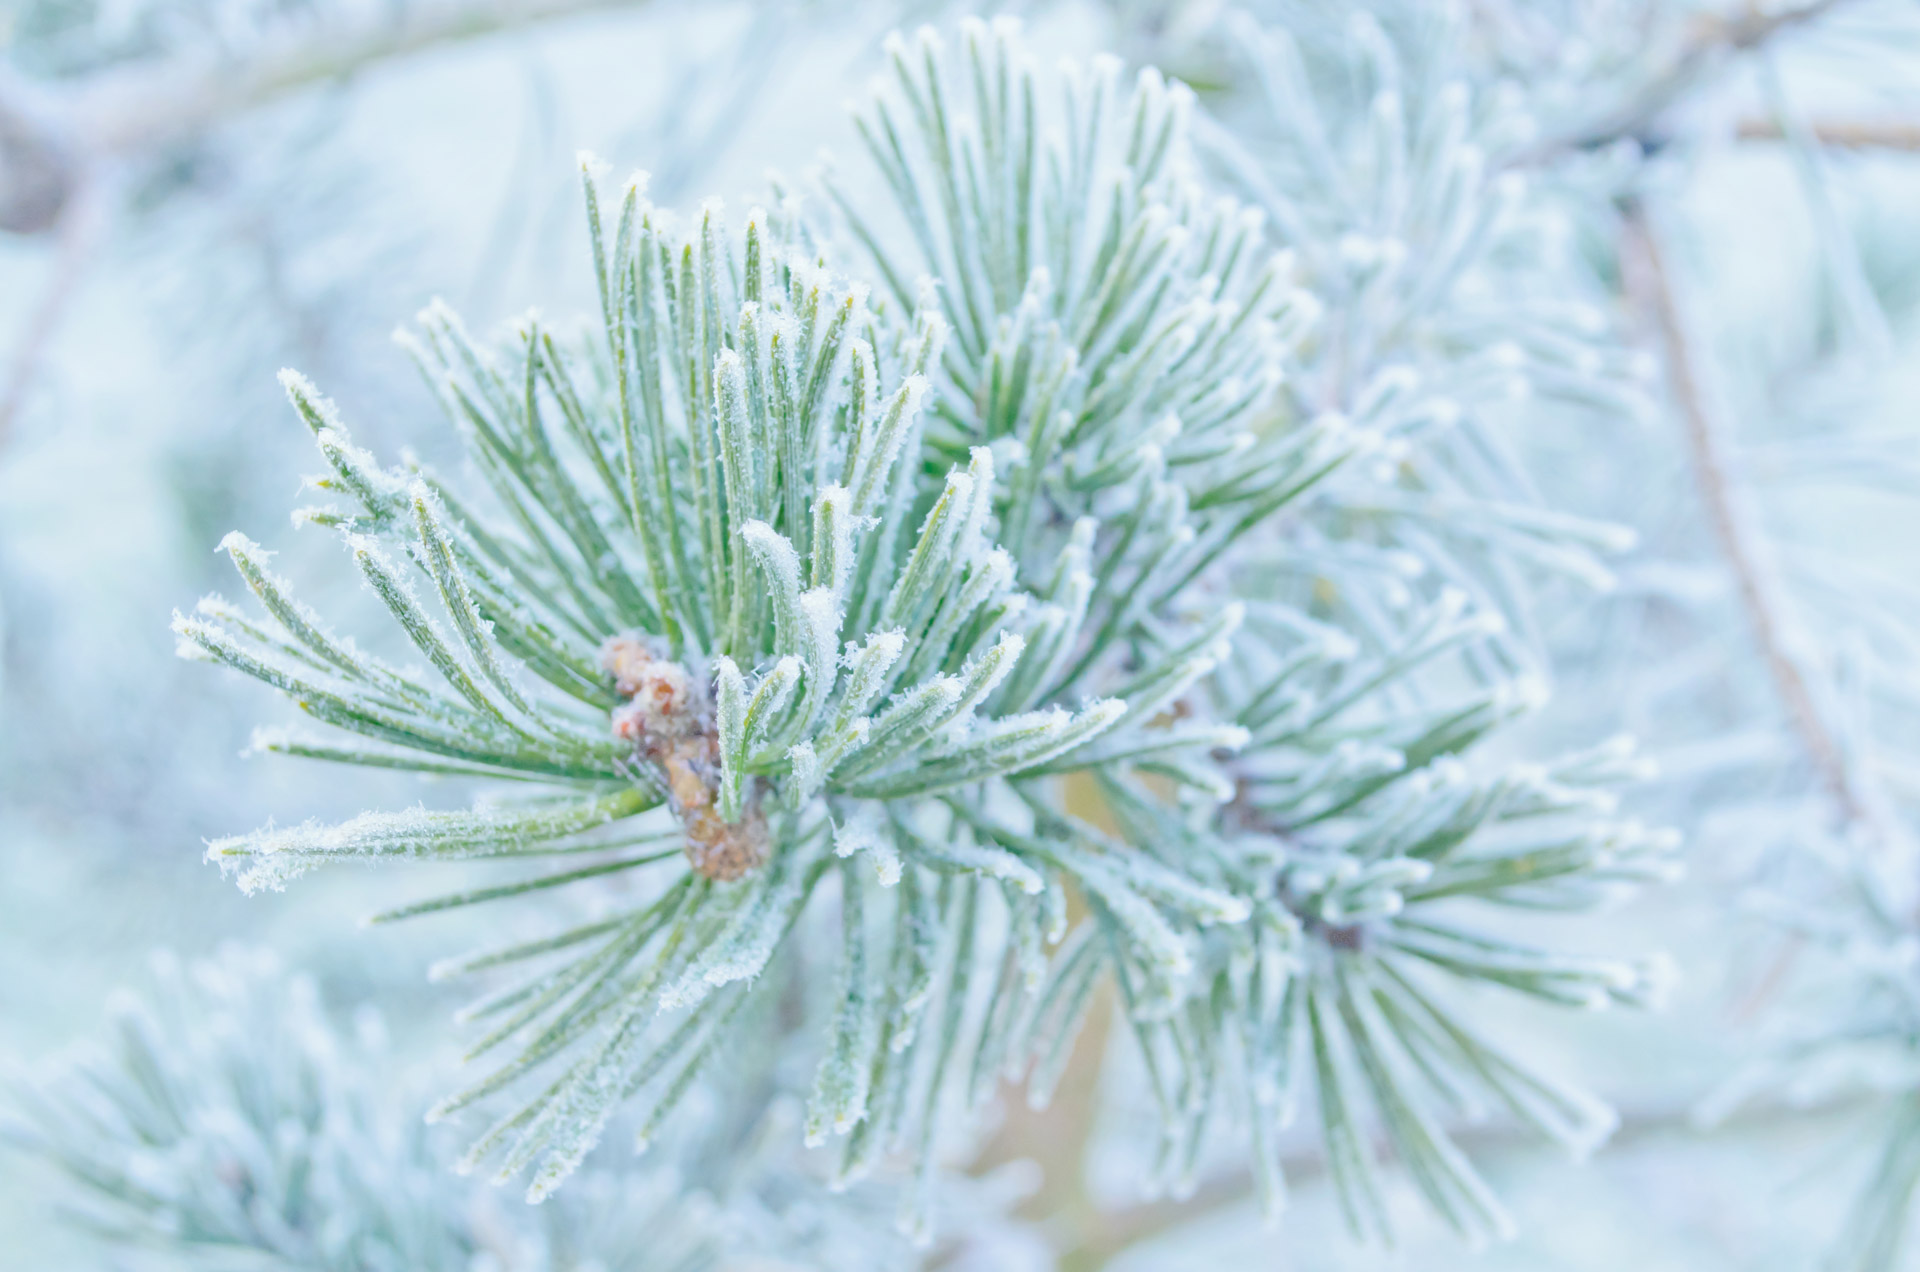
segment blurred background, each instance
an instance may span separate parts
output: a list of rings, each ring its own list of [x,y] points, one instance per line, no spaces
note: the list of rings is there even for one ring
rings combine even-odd
[[[573,156],[580,148],[649,173],[657,204],[762,200],[768,168],[798,180],[829,151],[855,148],[843,105],[875,71],[886,30],[958,18],[962,5],[781,0],[0,0],[0,1054],[31,1060],[94,1027],[111,988],[138,981],[154,947],[199,956],[232,939],[267,945],[317,975],[330,1003],[375,1003],[428,1065],[454,1003],[427,982],[426,964],[460,944],[455,922],[355,932],[374,895],[353,870],[320,875],[298,893],[245,898],[200,859],[203,840],[248,827],[418,800],[413,781],[242,755],[253,723],[278,711],[257,688],[174,659],[167,614],[230,582],[213,545],[233,527],[276,549],[333,614],[363,603],[342,571],[300,567],[331,547],[300,542],[284,518],[313,455],[273,376],[298,366],[335,398],[362,442],[383,454],[438,445],[437,410],[387,333],[440,296],[483,332],[534,306],[562,318],[592,305]],[[1919,371],[1911,313],[1920,296],[1920,10],[1908,3],[1701,6],[1645,0],[1488,0],[1457,5],[1464,46],[1431,54],[1532,121],[1541,219],[1562,287],[1636,356],[1606,402],[1516,388],[1500,412],[1544,504],[1637,530],[1607,587],[1550,593],[1538,610],[1554,698],[1531,727],[1543,743],[1633,731],[1663,767],[1637,808],[1688,835],[1688,879],[1558,935],[1569,944],[1671,952],[1682,976],[1664,1013],[1514,1020],[1531,1051],[1616,1101],[1624,1121],[1613,1143],[1583,1164],[1495,1128],[1465,1135],[1521,1222],[1515,1243],[1471,1253],[1408,1199],[1397,1250],[1354,1247],[1304,1139],[1286,1224],[1266,1231],[1230,1162],[1182,1208],[1131,1196],[1124,1132],[1140,1106],[1123,1053],[1108,1064],[1085,1188],[1095,1208],[1080,1268],[1796,1269],[1817,1266],[1871,1162],[1872,1106],[1845,1083],[1785,1085],[1707,1130],[1697,1108],[1808,1003],[1833,1003],[1856,973],[1781,936],[1782,895],[1846,927],[1849,886],[1830,886],[1832,858],[1868,828],[1901,846],[1920,781]],[[1231,5],[1120,0],[1009,6],[1047,54],[1114,52],[1189,80],[1210,112],[1258,155],[1260,84]],[[0,1263],[21,1270],[119,1266],[51,1220],[47,1180],[0,1154]],[[1352,5],[1304,0],[1248,8],[1325,61],[1323,110],[1342,127],[1339,47]],[[1634,233],[1649,224],[1690,342],[1684,380],[1655,295],[1635,287]],[[1373,4],[1389,34],[1419,31],[1423,5]],[[1702,488],[1701,415],[1711,416],[1724,471]]]

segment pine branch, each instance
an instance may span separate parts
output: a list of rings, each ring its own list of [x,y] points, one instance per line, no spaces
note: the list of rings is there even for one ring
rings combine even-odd
[[[1610,1114],[1589,1097],[1519,1063],[1450,1004],[1449,984],[1480,981],[1564,1007],[1645,1003],[1662,979],[1651,964],[1565,955],[1454,922],[1455,905],[1575,909],[1669,873],[1674,837],[1613,816],[1613,788],[1638,770],[1619,742],[1531,766],[1495,766],[1470,752],[1539,695],[1495,646],[1508,624],[1444,581],[1460,576],[1522,608],[1510,561],[1579,573],[1618,533],[1529,505],[1518,482],[1481,497],[1491,433],[1451,394],[1487,391],[1476,316],[1454,285],[1495,248],[1518,182],[1488,188],[1464,95],[1439,101],[1441,146],[1415,152],[1395,93],[1369,116],[1380,208],[1410,218],[1399,253],[1314,245],[1348,324],[1332,376],[1355,419],[1305,409],[1292,371],[1311,370],[1317,314],[1257,215],[1208,189],[1187,138],[1192,92],[1147,69],[1127,88],[1110,61],[1041,77],[1012,23],[971,23],[953,54],[934,31],[888,42],[891,77],[859,122],[884,198],[830,185],[831,219],[784,198],[729,230],[716,203],[677,223],[629,183],[609,205],[583,169],[600,330],[562,342],[529,320],[499,346],[474,341],[444,305],[428,309],[410,343],[480,481],[381,466],[309,382],[284,379],[329,468],[300,523],[333,530],[425,670],[409,670],[330,632],[241,534],[223,543],[264,618],[212,598],[175,622],[183,651],[260,679],[351,741],[279,740],[289,754],[533,782],[542,794],[457,811],[389,813],[220,839],[210,852],[251,890],[342,859],[597,857],[587,865],[389,908],[392,918],[635,877],[610,917],[462,960],[456,970],[518,970],[468,1010],[496,1067],[434,1110],[506,1105],[465,1156],[549,1197],[629,1104],[652,1136],[735,1033],[769,970],[806,957],[814,911],[838,902],[840,973],[806,1123],[811,1140],[837,1139],[843,1181],[897,1152],[923,1173],[902,1225],[930,1236],[932,1171],[952,1121],[1012,1078],[1042,1107],[1060,1090],[1087,1018],[1107,993],[1143,1058],[1162,1119],[1155,1178],[1176,1191],[1193,1181],[1220,1099],[1248,1108],[1266,1202],[1283,1195],[1275,1138],[1296,1105],[1312,1101],[1356,1232],[1388,1232],[1367,1140],[1382,1127],[1428,1201],[1468,1238],[1504,1231],[1510,1221],[1438,1119],[1442,1107],[1493,1100],[1579,1152],[1605,1136]],[[848,245],[886,294],[829,272],[832,244]],[[1411,298],[1374,306],[1367,281],[1405,265]],[[1412,454],[1427,430],[1471,435],[1448,460]],[[1398,581],[1416,551],[1442,566],[1417,595]],[[1383,476],[1350,471],[1387,438],[1401,450]],[[1062,777],[1099,791],[1098,812],[1063,801]],[[1310,221],[1344,236],[1341,188]],[[1601,355],[1540,379],[1606,373]],[[1435,198],[1404,199],[1414,162]]]

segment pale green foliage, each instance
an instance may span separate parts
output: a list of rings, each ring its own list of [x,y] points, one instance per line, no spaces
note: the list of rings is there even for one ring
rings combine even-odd
[[[226,947],[218,957],[184,966],[168,954],[154,957],[151,990],[117,997],[102,1037],[17,1082],[9,1137],[59,1175],[75,1218],[139,1266],[362,1272],[577,1272],[637,1266],[698,1270],[741,1267],[894,1270],[918,1265],[905,1243],[876,1232],[871,1213],[886,1189],[830,1199],[822,1182],[794,1166],[785,1105],[760,1106],[748,1082],[729,1085],[737,1103],[638,1171],[589,1170],[557,1210],[530,1211],[447,1171],[443,1146],[412,1105],[419,1084],[404,1075],[376,1017],[364,1012],[351,1032],[334,1027],[309,978],[287,974],[264,952]],[[980,1196],[975,1218],[995,1222],[989,1197]],[[755,1063],[772,1063],[773,1045]]]
[[[1474,1115],[1491,1102],[1582,1155],[1605,1139],[1615,1120],[1605,1105],[1511,1055],[1462,1016],[1432,984],[1433,975],[1505,987],[1558,1005],[1592,1009],[1618,1002],[1642,1005],[1662,988],[1665,966],[1574,956],[1490,936],[1464,903],[1535,909],[1586,909],[1619,887],[1670,876],[1677,837],[1613,817],[1613,787],[1642,773],[1625,738],[1544,764],[1485,765],[1465,753],[1524,705],[1510,688],[1390,716],[1356,703],[1351,690],[1390,664],[1462,638],[1461,625],[1442,605],[1394,656],[1377,661],[1335,657],[1265,668],[1244,654],[1216,680],[1223,703],[1246,702],[1237,715],[1255,736],[1240,762],[1241,788],[1227,819],[1246,870],[1272,870],[1278,889],[1223,948],[1212,1001],[1225,1018],[1219,1028],[1242,1041],[1263,1190],[1277,1204],[1282,1180],[1270,1127],[1291,1117],[1311,1074],[1330,1162],[1355,1228],[1385,1234],[1387,1223],[1368,1142],[1352,1106],[1363,1094],[1378,1110],[1388,1137],[1427,1198],[1469,1237],[1502,1234],[1511,1222],[1452,1142],[1435,1111]],[[1155,810],[1139,806],[1135,835],[1169,832]]]
[[[111,1007],[111,1024],[97,1046],[16,1091],[20,1117],[11,1134],[66,1178],[85,1224],[118,1243],[168,1253],[179,1266],[293,1266],[349,1272],[464,1268],[472,1254],[458,1195],[445,1188],[424,1127],[399,1103],[398,1086],[379,1077],[390,1061],[376,1029],[344,1037],[325,1020],[311,980],[283,975],[269,955],[235,950],[217,960],[185,967],[169,956],[154,959],[154,992],[145,1000],[124,994]]]
[[[1902,1266],[1903,1252],[1910,1248],[1911,1214],[1920,1182],[1920,1002],[1914,977],[1920,949],[1913,932],[1913,857],[1909,845],[1846,845],[1810,839],[1811,846],[1769,863],[1749,904],[1793,941],[1774,975],[1792,975],[1794,993],[1773,1013],[1764,1047],[1695,1109],[1701,1123],[1715,1125],[1747,1106],[1781,1098],[1796,1107],[1815,1107],[1848,1098],[1863,1100],[1864,1115],[1855,1138],[1872,1146],[1862,1185],[1839,1234],[1832,1265],[1847,1272],[1878,1272]]]
[[[1261,216],[1210,189],[1189,143],[1191,94],[1147,71],[1126,91],[1113,62],[1038,76],[1012,26],[972,24],[955,56],[931,32],[889,44],[891,76],[860,123],[892,210],[831,181],[833,217],[806,221],[791,199],[729,231],[716,205],[678,230],[630,184],[611,208],[586,178],[602,319],[593,339],[566,340],[528,320],[502,347],[479,346],[440,308],[410,340],[486,484],[480,492],[424,469],[390,470],[354,446],[328,404],[296,375],[286,385],[331,467],[316,485],[343,501],[297,518],[333,529],[430,672],[398,667],[329,633],[238,535],[225,545],[269,619],[212,600],[176,624],[186,650],[252,674],[364,743],[268,734],[262,748],[310,757],[538,783],[539,794],[452,812],[415,811],[221,839],[210,853],[254,888],[341,857],[586,856],[584,864],[390,910],[388,918],[641,871],[592,921],[455,961],[448,971],[516,974],[469,1010],[494,1070],[435,1107],[437,1118],[486,1102],[499,1114],[465,1156],[548,1196],[624,1107],[636,1110],[643,1146],[739,1032],[738,1021],[818,894],[838,894],[841,972],[805,1129],[851,1181],[897,1150],[924,1171],[903,1218],[921,1234],[941,1136],[1009,1077],[1044,1104],[1095,995],[1111,982],[1142,1049],[1164,1122],[1163,1183],[1184,1186],[1208,1129],[1244,1110],[1270,1202],[1280,1196],[1273,1135],[1309,1090],[1357,1228],[1384,1230],[1369,1163],[1369,1103],[1429,1200],[1469,1235],[1502,1228],[1498,1206],[1438,1125],[1437,1109],[1489,1097],[1580,1148],[1605,1134],[1605,1110],[1520,1064],[1454,1015],[1434,977],[1482,981],[1580,1007],[1647,995],[1641,970],[1518,946],[1453,916],[1454,902],[1573,906],[1662,871],[1670,840],[1613,817],[1608,787],[1630,773],[1619,746],[1529,768],[1456,759],[1530,700],[1500,620],[1469,612],[1454,575],[1519,608],[1510,561],[1585,562],[1604,529],[1482,499],[1471,482],[1429,483],[1411,461],[1426,428],[1461,413],[1355,333],[1373,320],[1363,289],[1310,299]],[[1478,546],[1471,570],[1417,528],[1438,519]],[[1087,774],[1100,812],[1068,811],[1063,777]],[[880,279],[874,298],[833,268]]]
[[[1294,377],[1301,397],[1366,429],[1393,470],[1382,479],[1340,482],[1320,500],[1333,525],[1332,544],[1307,540],[1261,564],[1287,578],[1333,577],[1371,560],[1376,579],[1366,590],[1387,595],[1397,577],[1456,587],[1508,625],[1489,634],[1500,674],[1546,663],[1530,578],[1559,576],[1604,589],[1613,582],[1606,558],[1635,546],[1631,530],[1544,507],[1516,443],[1529,432],[1588,412],[1613,423],[1645,412],[1649,359],[1616,340],[1603,307],[1608,298],[1571,261],[1566,206],[1577,181],[1522,161],[1540,126],[1523,107],[1533,103],[1488,85],[1470,58],[1470,22],[1455,6],[1385,6],[1330,22],[1300,21],[1298,30],[1233,20],[1234,60],[1257,88],[1228,127],[1210,121],[1198,138],[1209,163],[1268,215],[1300,260],[1301,280],[1324,297],[1332,317]]]

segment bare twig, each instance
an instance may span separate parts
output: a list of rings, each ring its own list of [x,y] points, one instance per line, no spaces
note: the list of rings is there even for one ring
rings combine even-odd
[[[1535,164],[1570,151],[1596,148],[1644,133],[1661,115],[1729,57],[1762,47],[1780,34],[1812,22],[1839,7],[1847,0],[1810,0],[1805,4],[1764,13],[1750,8],[1736,15],[1705,17],[1672,56],[1665,70],[1653,76],[1635,96],[1605,114],[1567,131],[1545,137],[1518,157],[1517,164]]]
[[[1053,1098],[1047,1109],[1035,1112],[1011,1085],[1003,1087],[1006,1117],[972,1164],[976,1173],[1013,1160],[1029,1160],[1041,1167],[1041,1186],[1019,1207],[1023,1216],[1045,1226],[1054,1240],[1062,1272],[1075,1272],[1085,1264],[1081,1253],[1096,1237],[1102,1218],[1086,1187],[1085,1158],[1099,1113],[1101,1076],[1115,1021],[1115,994],[1111,984],[1098,987],[1054,1089]],[[1095,784],[1083,775],[1074,775],[1064,783],[1068,810],[1110,831],[1118,832]],[[1085,899],[1071,886],[1068,891],[1069,918],[1072,924],[1088,921]]]
[[[1842,149],[1882,149],[1894,151],[1920,151],[1920,122],[1893,120],[1824,120],[1810,122],[1809,130],[1814,140],[1824,146]],[[1742,141],[1783,141],[1787,139],[1784,128],[1778,120],[1753,118],[1740,121],[1736,127],[1736,136]]]
[[[351,75],[382,63],[445,44],[488,35],[502,30],[627,5],[633,0],[458,0],[454,2],[409,6],[397,15],[332,31],[295,27],[264,40],[240,66],[223,59],[179,57],[157,67],[131,69],[92,82],[71,103],[76,135],[89,149],[117,153],[136,151],[184,138],[302,87]]]
[[[22,234],[46,233],[55,226],[77,181],[77,161],[62,125],[41,94],[0,65],[0,231]]]
[[[1101,1213],[1075,1267],[1078,1272],[1097,1272],[1126,1250],[1227,1208],[1250,1201],[1255,1193],[1250,1171],[1234,1170],[1206,1180],[1189,1198],[1181,1201],[1155,1201]],[[1696,1100],[1689,1098],[1621,1110],[1619,1123],[1608,1145],[1615,1149],[1662,1136],[1700,1133]],[[1534,1131],[1515,1122],[1463,1126],[1449,1132],[1449,1138],[1476,1156],[1533,1151],[1547,1146]],[[1760,1131],[1779,1124],[1798,1124],[1808,1117],[1810,1109],[1785,1104],[1758,1104],[1742,1108],[1716,1126]],[[1287,1154],[1280,1163],[1287,1178],[1296,1183],[1322,1175],[1328,1167],[1324,1153],[1316,1147]],[[1844,1117],[1874,1105],[1872,1093],[1839,1098],[1820,1111]],[[1376,1154],[1385,1156],[1385,1142],[1376,1145]]]
[[[1643,206],[1636,202],[1628,206],[1623,225],[1622,266],[1626,290],[1650,321],[1665,360],[1669,386],[1684,425],[1696,483],[1714,535],[1731,572],[1756,645],[1794,731],[1844,825],[1871,825],[1871,813],[1854,780],[1838,738],[1824,717],[1786,635],[1787,621],[1765,564],[1761,537],[1749,519],[1744,495],[1729,464],[1721,430],[1695,364],[1687,328],[1660,245]]]
[[[977,1173],[1014,1160],[1032,1161],[1042,1169],[1040,1187],[1019,1207],[1021,1215],[1048,1228],[1060,1253],[1060,1268],[1069,1272],[1081,1265],[1076,1261],[1102,1221],[1085,1187],[1085,1158],[1099,1110],[1100,1076],[1115,1016],[1112,991],[1103,985],[1097,992],[1046,1110],[1033,1111],[1015,1088],[1003,1089],[1006,1116],[972,1166]]]
[[[109,198],[102,178],[84,186],[70,198],[59,223],[59,236],[50,275],[5,366],[4,379],[0,379],[0,446],[7,442],[14,422],[25,404],[48,346],[66,315],[110,222]]]
[[[354,74],[406,55],[513,27],[633,4],[638,0],[442,0],[331,29],[291,20],[266,36],[243,58],[183,53],[153,64],[136,64],[103,71],[72,86],[29,84],[0,65],[0,232],[57,237],[52,275],[7,362],[0,388],[0,443],[26,400],[37,369],[114,211],[108,196],[126,162],[179,142],[304,87]]]
[[[151,63],[137,63],[100,72],[73,85],[28,85],[0,69],[0,174],[9,193],[0,203],[0,228],[22,233],[52,232],[67,198],[98,168],[178,142],[301,88],[347,76],[427,49],[512,28],[632,4],[636,0],[441,0],[334,27],[291,19],[265,35],[244,55],[184,52]],[[31,197],[16,217],[10,211],[21,190]]]

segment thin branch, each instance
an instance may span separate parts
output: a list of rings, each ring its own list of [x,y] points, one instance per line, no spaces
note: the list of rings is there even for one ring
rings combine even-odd
[[[1570,130],[1544,138],[1517,157],[1517,165],[1535,164],[1571,151],[1597,148],[1644,133],[1661,115],[1729,57],[1760,48],[1779,35],[1812,22],[1839,7],[1847,0],[1811,0],[1801,5],[1770,12],[1749,9],[1732,16],[1715,16],[1703,19],[1690,37],[1684,40],[1664,71],[1655,75],[1633,98],[1599,117]]]
[[[109,196],[124,161],[179,142],[300,88],[351,75],[397,58],[514,27],[628,5],[637,0],[466,0],[418,7],[329,31],[291,20],[263,39],[243,60],[195,53],[104,71],[72,87],[29,83],[0,64],[0,232],[58,236],[52,274],[0,378],[0,445],[24,405],[42,359],[114,214]]]
[[[1920,153],[1920,122],[1892,120],[1824,120],[1809,122],[1809,130],[1815,142],[1831,148],[1864,150],[1875,149]],[[1750,118],[1737,123],[1735,134],[1739,140],[1775,142],[1787,140],[1786,133],[1780,122],[1772,119]]]
[[[1013,1085],[1003,1085],[1004,1120],[978,1154],[971,1168],[976,1174],[1011,1161],[1026,1159],[1041,1167],[1041,1185],[1020,1207],[1021,1215],[1046,1227],[1055,1240],[1061,1272],[1076,1272],[1083,1264],[1081,1251],[1095,1236],[1102,1220],[1086,1185],[1087,1156],[1101,1107],[1101,1078],[1116,1022],[1115,989],[1110,982],[1098,986],[1054,1088],[1053,1100],[1045,1110],[1034,1111]],[[1119,832],[1096,785],[1083,774],[1067,778],[1063,792],[1067,810],[1114,834]],[[1067,886],[1069,925],[1090,921],[1086,901],[1076,887]]]
[[[1019,1207],[1020,1214],[1054,1232],[1059,1243],[1061,1272],[1073,1272],[1080,1249],[1089,1240],[1090,1224],[1096,1228],[1101,1220],[1086,1187],[1086,1155],[1100,1108],[1100,1078],[1113,1027],[1115,997],[1110,986],[1099,987],[1046,1110],[1031,1110],[1019,1089],[1009,1086],[1002,1090],[1005,1118],[972,1164],[974,1174],[1017,1159],[1035,1162],[1041,1169],[1041,1184]]]
[[[71,197],[59,223],[58,240],[51,271],[44,288],[6,362],[4,378],[0,378],[0,447],[8,441],[14,421],[26,402],[52,338],[66,316],[88,269],[99,249],[110,220],[109,198],[103,177],[85,185]]]
[[[1097,1272],[1127,1250],[1228,1208],[1251,1201],[1255,1191],[1250,1171],[1236,1169],[1210,1178],[1186,1199],[1148,1202],[1099,1214],[1082,1247],[1072,1272]],[[1697,1100],[1686,1099],[1623,1110],[1608,1147],[1615,1149],[1662,1135],[1705,1133],[1696,1115]],[[1711,1129],[1765,1130],[1775,1125],[1800,1123],[1815,1113],[1846,1116],[1875,1106],[1875,1094],[1844,1096],[1816,1110],[1782,1103],[1745,1106]],[[1526,1126],[1504,1122],[1464,1126],[1448,1131],[1449,1138],[1473,1155],[1535,1151],[1550,1146]],[[1315,1146],[1285,1155],[1281,1164],[1285,1176],[1295,1184],[1323,1175],[1328,1168],[1324,1152]],[[1388,1151],[1384,1137],[1376,1145],[1376,1156],[1384,1158]]]
[[[291,19],[266,34],[242,56],[195,51],[106,70],[71,85],[30,83],[0,67],[0,227],[21,234],[54,232],[67,201],[98,170],[189,138],[298,89],[356,74],[380,64],[440,46],[516,27],[630,5],[638,0],[446,0],[329,28]]]
[[[1730,570],[1755,643],[1797,737],[1845,825],[1869,825],[1873,819],[1848,767],[1843,747],[1820,710],[1806,676],[1787,639],[1785,611],[1764,563],[1761,535],[1746,513],[1746,498],[1727,459],[1722,432],[1698,373],[1687,328],[1658,239],[1642,205],[1629,204],[1623,223],[1622,268],[1627,292],[1651,322],[1666,364],[1669,387],[1683,422],[1696,483],[1716,540]]]
[[[94,80],[70,103],[76,138],[91,151],[124,154],[178,141],[300,88],[352,75],[382,63],[440,46],[514,28],[628,5],[634,0],[466,0],[462,2],[409,6],[398,14],[328,32],[292,24],[262,41],[241,64],[211,56],[179,56],[159,66],[132,68]]]
[[[0,231],[19,234],[44,234],[55,226],[77,183],[77,162],[61,124],[39,93],[0,63]]]
[[[1114,1027],[1114,992],[1110,983],[1098,986],[1046,1109],[1032,1110],[1018,1086],[1004,1083],[1000,1093],[1005,1111],[1003,1120],[977,1154],[970,1168],[975,1175],[1016,1160],[1031,1161],[1041,1168],[1040,1186],[1018,1208],[1022,1216],[1050,1228],[1059,1244],[1061,1272],[1073,1272],[1078,1251],[1089,1239],[1089,1223],[1098,1224],[1097,1208],[1086,1187],[1086,1156],[1101,1106],[1101,1076]],[[1084,921],[1084,903],[1075,891],[1068,894],[1075,923]]]

